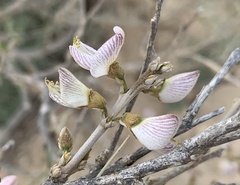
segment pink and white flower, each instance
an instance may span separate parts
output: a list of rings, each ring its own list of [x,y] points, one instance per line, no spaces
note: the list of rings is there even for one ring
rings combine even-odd
[[[87,106],[89,102],[89,99],[90,89],[88,88],[75,77],[71,72],[64,68],[60,68],[58,71],[59,73],[59,82],[54,83],[53,81],[48,81],[50,80],[45,79],[45,82],[48,87],[49,93],[50,98],[60,104],[67,107],[76,108]]]
[[[160,151],[161,150],[170,150],[176,146],[174,145],[171,139],[172,139],[176,133],[179,127],[180,123],[177,116],[176,115],[170,114],[154,117],[144,118],[140,118],[140,116],[136,116],[136,114],[126,113],[125,114],[120,122],[123,125],[128,128],[130,128],[133,133],[140,142],[141,143],[150,150]]]
[[[158,93],[158,97],[162,102],[167,103],[173,103],[181,101],[182,99],[186,97],[188,93],[192,90],[196,83],[200,74],[200,72],[198,71],[192,71],[194,72],[189,72],[183,73],[173,76],[168,79],[165,80],[163,84],[163,85]]]
[[[97,50],[81,42],[80,41],[79,39],[75,39],[73,45],[69,46],[70,53],[79,66],[80,66],[85,69],[90,71],[91,75],[96,78],[101,76],[108,75],[109,69],[109,68],[113,62],[114,63],[124,42],[124,38],[125,36],[124,32],[121,27],[116,26],[112,29],[115,33],[115,35],[113,36],[108,40]]]
[[[4,177],[0,182],[1,185],[17,185],[17,177],[13,175],[9,175],[9,176]]]

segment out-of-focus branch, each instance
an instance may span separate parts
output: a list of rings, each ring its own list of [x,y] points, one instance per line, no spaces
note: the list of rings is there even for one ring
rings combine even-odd
[[[17,0],[19,1],[14,1],[14,3],[12,3],[6,7],[1,9],[0,12],[0,19],[3,19],[9,16],[10,15],[12,15],[24,10],[27,6],[25,6],[25,3],[28,3],[26,2],[30,0]]]
[[[208,58],[196,53],[193,54],[188,56],[192,59],[202,64],[203,64],[209,68],[216,73],[217,72],[220,70],[221,66],[219,65],[214,61]],[[234,76],[228,73],[224,78],[226,80],[230,83],[236,86],[236,87],[240,87],[240,80]]]
[[[28,98],[28,94],[26,88],[22,86],[20,86],[19,90],[20,88],[21,101],[22,99],[21,104],[14,114],[15,115],[12,115],[10,120],[6,123],[7,127],[5,129],[4,133],[0,135],[0,145],[3,145],[9,138],[9,137],[13,131],[18,125],[20,123],[19,120],[21,120],[27,115],[29,111],[31,106],[30,102]]]
[[[44,141],[45,146],[46,145],[51,158],[51,161],[55,161],[56,160],[58,156],[57,157],[56,147],[50,136],[47,125],[49,125],[48,122],[48,115],[50,107],[49,106],[49,101],[47,89],[42,89],[41,104],[38,115],[37,123],[41,134]]]
[[[16,142],[12,139],[8,140],[0,149],[0,162],[2,158],[5,152],[6,152],[10,149],[14,147],[15,143]]]

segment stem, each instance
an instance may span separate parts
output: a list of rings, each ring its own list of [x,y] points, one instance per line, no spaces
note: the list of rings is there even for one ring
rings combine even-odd
[[[116,151],[107,162],[97,176],[97,177],[101,176],[109,165],[119,152],[126,143],[130,136],[128,136],[119,147]]]
[[[72,171],[77,168],[79,164],[85,156],[90,150],[95,143],[103,134],[106,130],[102,123],[98,125],[98,126],[90,136],[87,140],[82,146],[68,163],[63,167],[62,168],[62,174],[67,174],[67,176],[70,176]]]

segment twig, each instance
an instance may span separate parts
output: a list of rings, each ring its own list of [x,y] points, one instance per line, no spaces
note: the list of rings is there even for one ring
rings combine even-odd
[[[156,9],[155,14],[151,20],[151,31],[148,43],[146,56],[144,64],[142,70],[141,74],[142,73],[146,71],[149,64],[152,60],[153,57],[155,53],[154,52],[154,43],[158,28],[158,24],[160,19],[162,4],[164,0],[157,0],[156,3]]]
[[[186,165],[184,166],[178,167],[175,169],[165,174],[159,178],[157,179],[150,180],[146,183],[149,185],[164,185],[169,181],[175,177],[181,174],[190,169],[194,168],[200,164],[211,159],[216,157],[220,157],[224,149],[219,149],[215,151],[208,154],[204,156],[198,160],[197,160],[191,164]]]
[[[128,136],[119,147],[116,151],[107,162],[97,176],[98,177],[100,177],[104,172],[109,165],[119,152],[126,143],[130,136]]]
[[[202,64],[203,64],[212,70],[212,71],[217,72],[220,70],[221,66],[220,66],[214,61],[209,58],[208,58],[196,53],[193,54],[189,56],[189,57],[194,60]],[[224,78],[226,80],[230,83],[236,86],[236,87],[240,87],[240,80],[234,76],[228,73]]]
[[[204,122],[212,118],[221,114],[226,110],[224,109],[226,108],[222,107],[205,115],[201,117],[194,120],[192,124],[193,128],[194,127],[199,124]]]
[[[240,98],[237,98],[234,102],[230,109],[229,110],[226,114],[223,119],[226,119],[230,117],[235,114],[236,114],[236,112],[240,111]]]
[[[191,127],[192,128],[212,118],[221,114],[226,110],[224,109],[226,108],[222,107],[205,115],[201,117],[194,120],[193,121]],[[178,131],[176,135],[175,136],[175,137],[184,133],[189,130],[189,129],[185,127],[181,127]]]
[[[7,141],[0,149],[0,162],[2,158],[5,152],[6,152],[10,149],[14,147],[15,143],[15,140],[11,139]]]
[[[222,145],[223,144],[228,143],[235,140],[240,139],[240,129],[237,130],[232,132],[231,132],[225,135],[221,136],[217,138],[211,143],[209,143],[209,147],[214,146]]]
[[[91,20],[96,14],[100,9],[105,1],[106,0],[100,0],[98,1],[97,1],[87,14],[87,21]]]
[[[225,63],[219,71],[213,78],[208,85],[204,87],[193,102],[189,107],[182,121],[182,125],[181,128],[184,127],[185,127],[188,129],[192,128],[191,127],[193,118],[195,117],[198,112],[200,108],[203,103],[213,90],[219,83],[234,65],[240,63],[240,49],[238,48],[236,48],[230,55],[226,62]]]

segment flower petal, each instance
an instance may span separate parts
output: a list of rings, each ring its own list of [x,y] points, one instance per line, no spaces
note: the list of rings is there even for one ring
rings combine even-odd
[[[159,150],[164,148],[170,141],[177,131],[179,127],[179,122],[178,117],[172,114],[168,114],[162,116],[146,118],[139,124],[131,128],[132,131],[141,143],[146,147],[151,150]]]
[[[80,51],[74,46],[71,46],[70,44],[69,49],[70,53],[74,59],[77,64],[81,67],[87,70],[91,70],[90,69],[92,63],[92,60],[93,56]]]
[[[79,50],[89,55],[90,55],[94,56],[92,55],[96,54],[97,50],[95,50],[95,49],[91,47],[86,44],[85,44],[82,42],[80,42],[80,46]]]
[[[3,185],[17,185],[17,177],[13,175],[10,175],[5,177],[1,180],[0,184]]]
[[[67,103],[65,102],[64,101],[61,97],[60,90],[60,88],[57,81],[55,84],[53,81],[48,81],[50,80],[45,79],[45,84],[47,85],[49,92],[49,97],[53,100],[59,104],[67,107],[71,107],[72,106]]]
[[[115,61],[124,42],[124,38],[125,36],[124,32],[120,27],[116,26],[113,29],[115,33],[115,35],[113,36],[100,47],[95,55],[94,55],[92,63],[90,70],[92,76],[97,77],[95,78],[108,74],[109,66]]]
[[[75,108],[83,107],[88,105],[89,97],[90,90],[74,76],[71,72],[64,68],[60,68],[58,72],[59,72],[60,89],[61,99],[72,107]]]
[[[171,77],[171,78],[165,80],[165,81],[161,90],[158,95],[160,100],[165,103],[172,103],[180,101],[187,96],[187,95],[193,88],[196,83],[200,73],[199,71],[194,71],[192,72],[182,73]]]

